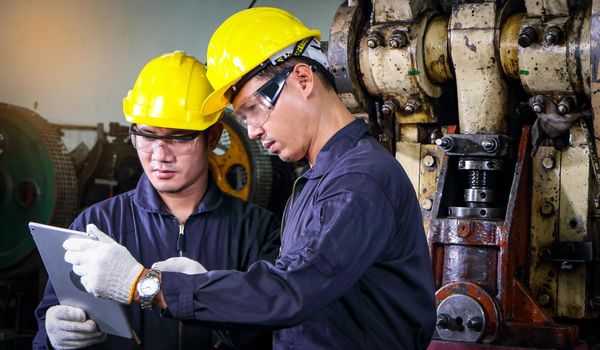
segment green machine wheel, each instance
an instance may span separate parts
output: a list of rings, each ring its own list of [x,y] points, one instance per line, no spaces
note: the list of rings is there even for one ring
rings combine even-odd
[[[65,148],[61,138],[60,130],[31,110],[0,102],[0,271],[26,258],[35,248],[27,226],[28,222],[33,221],[64,227],[68,226],[75,213],[77,202],[77,181],[73,162],[65,153]]]

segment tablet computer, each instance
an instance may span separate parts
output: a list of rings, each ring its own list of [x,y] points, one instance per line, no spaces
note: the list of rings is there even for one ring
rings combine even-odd
[[[72,271],[72,265],[64,261],[65,250],[62,246],[65,240],[72,237],[92,239],[87,233],[37,223],[29,222],[29,228],[60,303],[60,304],[78,307],[86,311],[89,318],[95,321],[100,331],[110,334],[132,339],[134,335],[122,305],[115,301],[97,298],[86,291],[80,281],[80,277]]]

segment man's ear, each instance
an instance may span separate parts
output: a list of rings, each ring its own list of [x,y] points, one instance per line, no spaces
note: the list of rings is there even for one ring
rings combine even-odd
[[[315,73],[308,64],[304,63],[298,63],[294,68],[293,74],[298,81],[302,90],[304,95],[307,96],[312,92],[314,88],[315,78]]]
[[[215,149],[215,148],[218,144],[222,134],[223,129],[223,125],[221,121],[218,121],[210,127],[209,127],[207,131],[208,135],[208,147],[211,151]]]

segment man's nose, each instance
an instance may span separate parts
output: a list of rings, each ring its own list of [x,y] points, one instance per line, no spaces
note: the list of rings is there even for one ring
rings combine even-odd
[[[167,144],[160,140],[157,140],[155,144],[154,145],[152,155],[152,160],[156,160],[165,161],[171,160],[173,158],[173,154],[171,153]]]
[[[264,133],[264,129],[263,128],[258,126],[248,125],[247,127],[247,131],[249,139],[251,140],[255,140],[260,139],[260,136]]]

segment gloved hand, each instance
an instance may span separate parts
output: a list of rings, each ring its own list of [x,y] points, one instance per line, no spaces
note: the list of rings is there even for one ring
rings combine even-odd
[[[162,261],[156,262],[152,265],[152,269],[160,270],[162,272],[178,272],[190,275],[195,274],[199,274],[207,272],[207,271],[201,264],[194,260],[190,259],[186,257],[175,257]]]
[[[114,300],[121,303],[130,304],[132,300],[135,285],[144,267],[136,261],[125,247],[120,245],[101,231],[93,224],[88,224],[86,230],[89,236],[96,236],[99,240],[93,240],[81,238],[69,238],[62,244],[66,251],[64,260],[72,264],[74,273],[81,277],[81,282],[87,291],[97,297]]]
[[[84,310],[74,307],[63,305],[55,305],[47,310],[46,315],[45,326],[49,340],[54,348],[59,349],[75,349],[87,347],[102,342],[106,339],[106,334],[98,330],[96,323],[92,320],[87,318]]]

